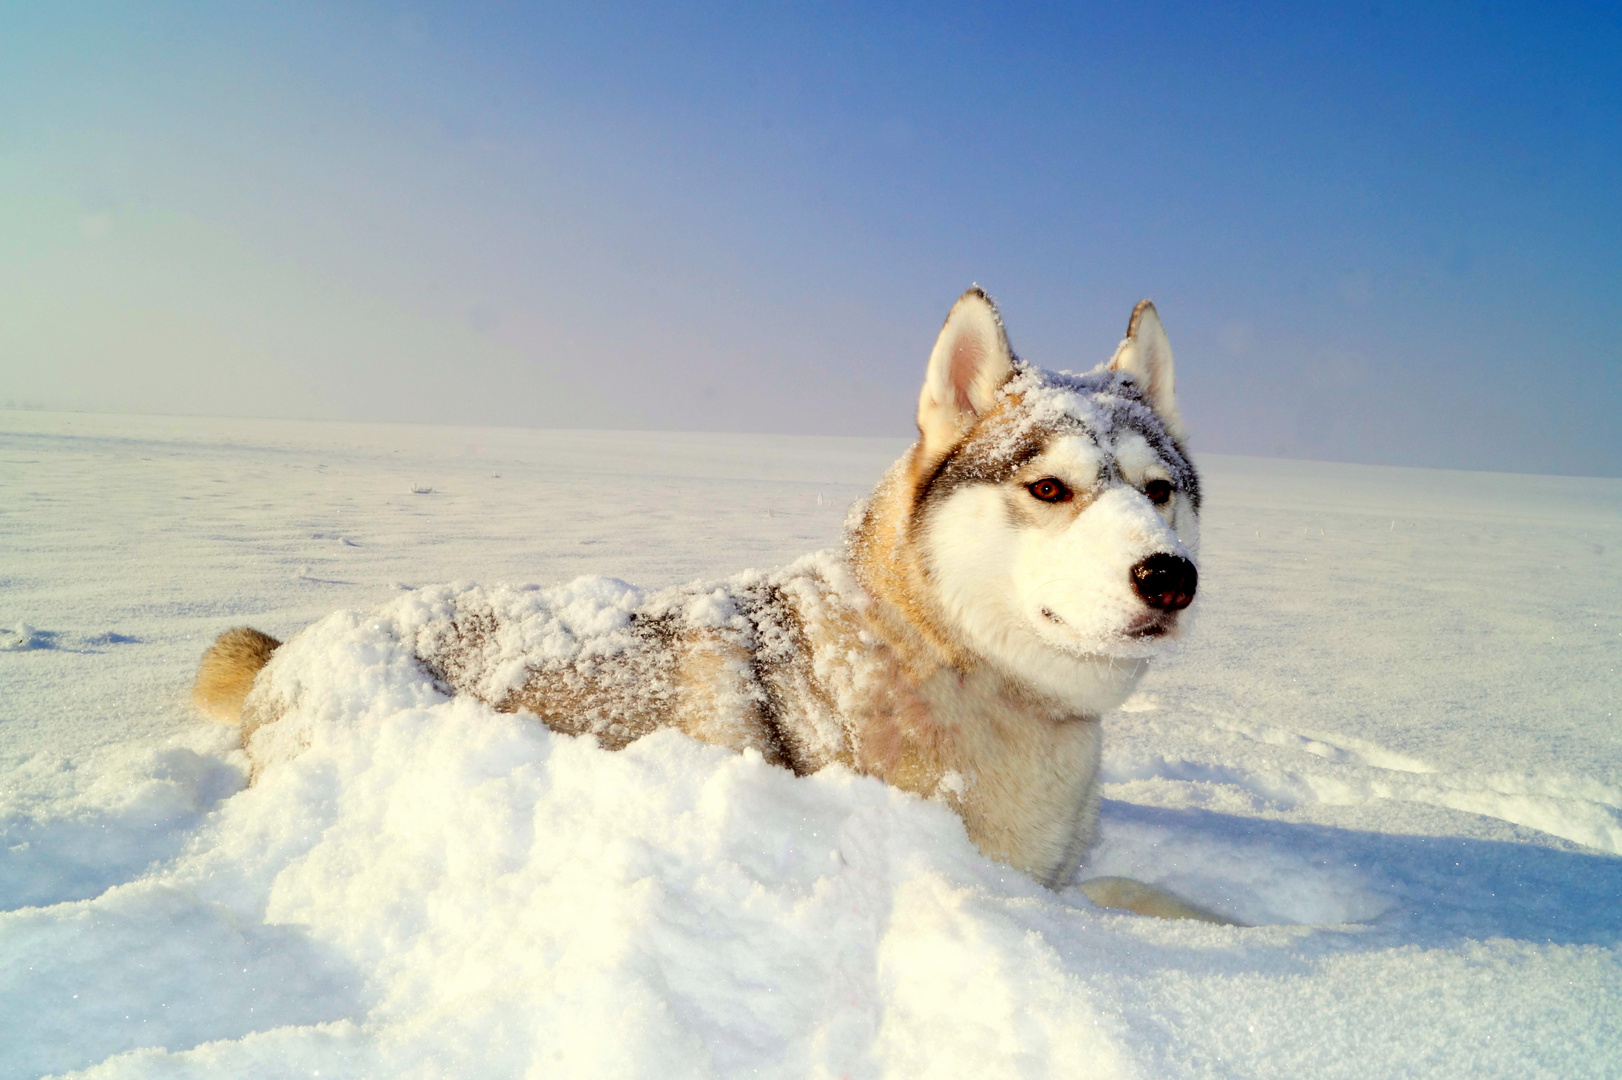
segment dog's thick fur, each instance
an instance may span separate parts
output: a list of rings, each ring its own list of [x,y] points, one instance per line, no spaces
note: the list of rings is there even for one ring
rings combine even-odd
[[[281,644],[277,639],[248,627],[237,627],[222,634],[206,653],[200,665],[192,691],[193,703],[205,714],[221,722],[237,723],[241,716],[243,703],[252,688],[255,678]]]
[[[559,596],[466,588],[415,601],[418,614],[393,624],[421,666],[453,692],[474,694],[500,711],[531,713],[559,732],[592,734],[612,750],[667,725],[805,774],[836,762],[954,807],[979,849],[1057,888],[1070,880],[1095,833],[1101,716],[1131,693],[1151,657],[1184,632],[1194,591],[1199,487],[1183,444],[1170,349],[1153,305],[1141,302],[1112,361],[1087,375],[1044,372],[1015,359],[990,298],[973,288],[954,305],[930,358],[918,410],[919,439],[851,516],[844,552],[809,557],[782,571],[636,597],[607,631],[561,631]],[[299,634],[286,645],[241,627],[225,633],[204,658],[194,694],[208,715],[240,722],[255,771],[298,748],[276,740],[276,722],[300,706],[299,679],[277,673],[298,662]],[[1101,904],[1172,917],[1215,918],[1154,888],[1113,877],[1081,884]]]

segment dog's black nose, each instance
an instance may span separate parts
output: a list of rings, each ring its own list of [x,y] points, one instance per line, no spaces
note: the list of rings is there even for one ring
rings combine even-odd
[[[1147,605],[1158,610],[1172,612],[1187,608],[1194,598],[1197,585],[1197,568],[1187,559],[1166,553],[1157,553],[1136,564],[1130,572],[1135,589]]]

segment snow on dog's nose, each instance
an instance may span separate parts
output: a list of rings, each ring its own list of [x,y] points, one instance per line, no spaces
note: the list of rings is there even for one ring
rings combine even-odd
[[[1189,559],[1166,553],[1156,553],[1133,566],[1130,575],[1135,590],[1148,606],[1157,610],[1169,612],[1181,611],[1192,603],[1197,585],[1197,569]]]

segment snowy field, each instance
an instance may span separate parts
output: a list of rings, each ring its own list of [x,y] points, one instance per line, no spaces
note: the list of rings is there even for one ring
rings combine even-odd
[[[1085,871],[1153,880],[1253,926],[1224,927],[1103,913],[1074,889],[1055,894],[978,855],[949,811],[841,771],[804,778],[666,733],[614,755],[464,700],[415,699],[385,681],[368,691],[341,737],[244,787],[246,763],[227,730],[195,716],[185,699],[197,657],[219,631],[244,622],[281,637],[340,607],[368,612],[408,588],[450,580],[547,584],[599,573],[652,587],[774,565],[836,542],[846,508],[903,448],[898,440],[554,432],[0,412],[0,1077],[530,1076],[541,1077],[1618,1077],[1622,1058],[1622,481],[1386,469],[1208,456],[1200,619],[1193,640],[1106,723],[1104,837]]]

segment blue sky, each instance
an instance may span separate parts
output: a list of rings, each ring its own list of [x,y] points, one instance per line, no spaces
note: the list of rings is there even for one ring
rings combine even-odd
[[[1622,17],[1614,6],[1380,5],[802,6],[410,6],[0,5],[0,400],[76,409],[528,425],[906,435],[927,350],[951,301],[973,281],[1000,299],[1016,350],[1044,366],[1086,368],[1108,356],[1140,296],[1155,298],[1177,351],[1183,409],[1196,450],[1367,462],[1622,476]]]

